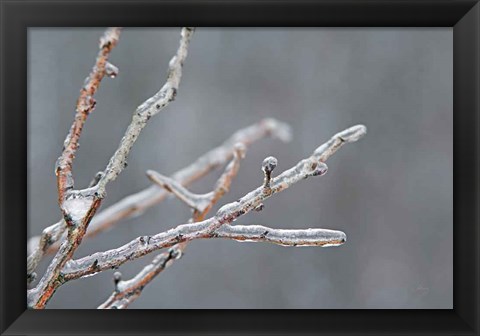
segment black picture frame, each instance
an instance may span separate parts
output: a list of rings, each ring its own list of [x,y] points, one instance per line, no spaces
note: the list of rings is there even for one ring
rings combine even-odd
[[[77,334],[116,334],[120,335],[143,334],[430,334],[479,335],[479,218],[477,209],[479,185],[479,136],[480,4],[471,0],[419,0],[293,1],[204,1],[141,1],[127,0],[115,1],[0,0],[1,49],[1,144],[0,211],[1,217],[0,332],[4,335]],[[26,309],[25,290],[26,276],[25,272],[27,225],[27,27],[54,26],[111,26],[135,26],[350,26],[390,27],[409,26],[417,27],[430,26],[453,27],[454,46],[454,305],[452,310],[235,310],[135,310],[129,311],[53,310],[35,311]]]

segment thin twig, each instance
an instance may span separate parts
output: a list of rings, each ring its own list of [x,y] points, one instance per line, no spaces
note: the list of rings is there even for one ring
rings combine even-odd
[[[231,223],[241,216],[261,206],[262,202],[274,194],[284,190],[298,182],[309,177],[322,175],[326,173],[327,168],[324,162],[346,143],[354,142],[361,138],[366,132],[365,126],[357,125],[335,135],[325,144],[317,148],[311,156],[301,161],[295,166],[285,171],[277,177],[271,179],[269,188],[261,186],[235,202],[230,203],[220,208],[214,217],[197,223],[188,223],[150,237],[140,237],[118,248],[102,252],[98,252],[83,258],[69,261],[62,271],[63,279],[67,281],[96,273],[108,269],[117,267],[130,260],[136,259],[159,249],[170,247],[181,242],[204,238],[212,238],[216,237],[240,240],[261,240],[255,237],[256,230],[243,239],[237,233],[248,233],[240,226],[230,228],[224,225]],[[296,242],[295,236],[301,232],[288,230],[274,230],[274,234],[271,239],[268,232],[262,240],[278,244],[292,246],[329,246],[342,244],[346,239],[346,235],[340,231],[317,229],[306,230]],[[223,231],[218,229],[223,226],[227,227]],[[265,231],[273,230],[265,227]]]
[[[245,147],[241,144],[237,144],[234,154],[234,158],[227,166],[224,173],[217,182],[215,189],[211,192],[204,194],[196,194],[189,191],[179,183],[173,179],[160,174],[152,170],[147,171],[147,175],[151,181],[173,194],[195,211],[200,212],[198,213],[208,212],[215,203],[228,191],[231,181],[238,171],[240,159],[244,157]]]
[[[180,44],[175,56],[170,60],[167,81],[161,89],[153,96],[147,100],[137,108],[121,142],[118,148],[110,160],[103,175],[100,179],[97,185],[97,192],[102,196],[105,192],[105,188],[106,184],[116,179],[119,174],[126,166],[128,156],[133,145],[151,117],[157,114],[175,99],[182,74],[183,64],[187,56],[189,43],[194,31],[193,27],[183,27],[181,33]]]
[[[178,197],[194,210],[192,222],[197,222],[203,220],[205,216],[221,197],[229,191],[232,180],[237,175],[239,167],[240,161],[245,155],[245,146],[239,143],[235,147],[234,158],[227,166],[224,172],[217,181],[215,188],[212,192],[201,195],[194,194],[187,190],[177,182],[172,179],[162,176],[162,179],[158,179],[158,176],[153,176],[147,172],[148,177],[164,188]],[[166,252],[157,255],[151,263],[143,268],[135,277],[129,280],[125,281],[120,280],[115,282],[115,290],[105,302],[98,307],[98,309],[124,309],[139,297],[146,285],[152,281],[155,277],[168,267],[176,260],[180,259],[183,255],[188,242],[182,242],[172,247]]]
[[[184,186],[188,185],[209,173],[232,158],[235,144],[239,143],[247,147],[264,138],[270,136],[285,142],[289,141],[291,137],[290,126],[275,119],[269,118],[237,131],[218,147],[211,150],[200,157],[190,165],[174,173],[171,178]],[[111,228],[115,224],[123,219],[127,219],[141,214],[148,209],[164,200],[169,195],[166,191],[154,185],[126,197],[96,214],[89,225],[85,238],[92,237]],[[27,262],[27,278],[33,278],[33,272],[44,255],[58,250],[58,245],[54,245],[61,237],[66,228],[65,222],[61,220],[43,230],[41,236],[31,237],[28,243],[30,253]]]
[[[98,307],[98,309],[124,309],[140,296],[145,286],[151,282],[154,278],[166,268],[167,268],[172,261],[181,257],[182,253],[176,247],[172,247],[168,252],[162,253],[156,256],[151,263],[144,267],[136,276],[129,280],[115,279],[115,290],[107,300]]]
[[[113,181],[126,166],[126,160],[131,149],[141,131],[146,125],[147,121],[174,100],[181,77],[183,64],[187,55],[187,50],[190,39],[193,34],[193,28],[182,28],[180,44],[175,55],[169,63],[169,70],[166,84],[154,95],[137,108],[129,125],[120,143],[119,147],[110,160],[106,168],[95,186],[81,190],[73,190],[73,180],[68,163],[64,165],[62,159],[56,167],[57,176],[62,176],[58,178],[59,201],[68,230],[67,239],[64,240],[44,275],[35,288],[28,291],[28,306],[42,310],[57,288],[63,283],[63,278],[60,272],[66,262],[70,260],[83,238],[90,222],[105,196],[107,183]],[[101,39],[101,46],[109,44]]]
[[[63,150],[55,165],[55,171],[57,178],[58,202],[61,207],[66,197],[66,192],[73,189],[74,185],[74,180],[72,172],[72,166],[76,151],[79,146],[79,140],[85,123],[88,116],[94,109],[96,102],[93,97],[98,89],[103,78],[107,75],[108,59],[111,51],[117,45],[121,30],[119,27],[107,29],[100,40],[99,51],[94,67],[85,81],[76,104],[76,112],[74,121],[64,142]]]
[[[38,243],[36,243],[32,253],[28,256],[27,261],[27,283],[34,281],[37,276],[35,270],[38,264],[44,255],[45,251],[55,242],[59,240],[63,235],[66,229],[66,225],[63,219],[57,223],[50,226],[44,229],[38,240]]]

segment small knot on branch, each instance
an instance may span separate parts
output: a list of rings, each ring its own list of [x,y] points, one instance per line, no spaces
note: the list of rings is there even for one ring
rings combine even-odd
[[[264,205],[265,204],[261,203],[253,209],[257,212],[263,211],[262,210],[264,209]]]
[[[308,174],[308,176],[321,176],[327,173],[328,169],[328,167],[325,163],[321,162],[313,162],[310,166],[310,171]]]
[[[108,77],[112,78],[116,78],[118,75],[119,71],[118,67],[117,67],[111,63],[110,62],[106,62],[105,69],[105,73]]]
[[[87,94],[85,94],[83,98],[85,99],[79,99],[77,102],[77,111],[81,113],[88,114],[95,108],[96,104],[96,100],[91,95]],[[87,88],[83,88],[84,92],[88,92]]]
[[[264,185],[265,189],[270,187],[271,175],[272,171],[276,168],[278,162],[276,158],[272,156],[265,158],[263,162],[262,163],[262,169],[264,173]]]
[[[97,172],[93,179],[91,181],[88,186],[88,188],[91,188],[97,185],[100,180],[104,175],[104,173],[100,171],[98,172]]]
[[[177,260],[183,257],[184,253],[181,249],[175,248],[173,248],[169,250],[169,255],[171,259]]]
[[[119,284],[121,280],[122,276],[122,275],[119,271],[115,271],[113,275],[113,280],[115,288],[115,291],[119,292]]]
[[[139,242],[143,245],[148,245],[150,242],[151,236],[140,236],[139,238]]]
[[[91,266],[92,271],[93,270],[96,270],[98,267],[98,259],[95,259]]]

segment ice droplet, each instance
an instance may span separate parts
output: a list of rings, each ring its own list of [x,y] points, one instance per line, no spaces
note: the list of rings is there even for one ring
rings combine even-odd
[[[256,242],[257,242],[256,240],[252,239],[235,239],[235,241],[243,243]]]
[[[331,247],[340,246],[344,244],[342,243],[329,243],[321,245],[323,247]]]

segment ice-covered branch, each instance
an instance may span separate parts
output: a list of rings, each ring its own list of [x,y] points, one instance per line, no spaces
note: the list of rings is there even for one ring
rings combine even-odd
[[[234,147],[234,158],[227,166],[224,173],[217,182],[215,189],[209,193],[203,194],[196,194],[191,192],[173,179],[160,174],[152,170],[147,171],[147,175],[151,181],[173,194],[192,209],[201,213],[208,211],[229,189],[232,178],[237,174],[240,162],[240,160],[244,157],[246,148],[243,144],[239,143]]]
[[[324,247],[337,246],[343,244],[346,240],[346,236],[344,232],[324,229],[301,229],[295,230],[277,229],[256,225],[240,225],[232,226],[227,224],[218,229],[210,238],[222,238],[231,239],[242,242],[266,242],[284,246],[291,246],[295,247],[306,246],[320,246]],[[121,281],[116,284],[115,290],[107,300],[97,308],[100,309],[124,309],[139,297],[145,287],[149,283],[159,274],[175,261],[182,257],[187,242],[175,245],[166,252],[157,255],[151,263],[143,268],[135,277],[127,281]]]
[[[335,135],[325,144],[317,148],[311,156],[301,161],[296,165],[271,179],[269,187],[261,186],[236,201],[225,205],[219,209],[215,216],[201,222],[184,224],[164,232],[148,237],[140,237],[118,248],[102,252],[98,252],[83,258],[69,261],[65,266],[62,273],[65,280],[71,280],[95,273],[107,269],[117,267],[130,260],[138,258],[160,249],[170,247],[181,242],[204,238],[211,238],[217,235],[222,238],[235,239],[240,237],[226,232],[224,237],[221,236],[222,231],[218,229],[224,225],[232,223],[239,217],[261,206],[262,202],[276,193],[284,190],[298,182],[312,176],[319,176],[326,173],[327,168],[324,162],[344,144],[356,141],[366,133],[366,128],[362,125],[357,125]],[[338,241],[342,242],[346,237],[342,231],[325,230],[322,236],[320,228],[311,235],[306,233],[298,242],[297,246],[337,245]],[[275,231],[276,235],[270,242],[293,246],[291,232],[286,236],[291,237],[284,241],[281,234]],[[329,238],[325,244],[325,237]],[[92,270],[92,265],[96,266]],[[309,239],[305,239],[308,235]]]
[[[85,80],[84,86],[82,88],[76,106],[76,112],[74,120],[65,140],[63,150],[55,165],[55,171],[57,178],[58,200],[60,207],[64,201],[66,192],[73,189],[74,185],[74,179],[72,173],[72,166],[76,151],[79,146],[79,140],[86,120],[95,107],[96,102],[93,97],[99,87],[102,80],[108,73],[108,69],[114,67],[108,61],[109,55],[113,48],[117,45],[121,30],[120,28],[116,27],[107,29],[103,36],[101,37],[99,45],[99,52],[94,66],[89,75]]]
[[[30,283],[35,280],[36,276],[35,270],[37,266],[44,254],[47,249],[53,244],[61,238],[64,233],[66,229],[66,224],[63,218],[60,221],[44,229],[38,241],[34,245],[32,253],[28,256],[27,261],[27,283]],[[102,174],[103,173],[99,172],[95,176],[90,183],[89,187],[96,185],[98,181]]]
[[[97,184],[98,188],[97,192],[102,196],[105,192],[105,187],[107,183],[114,180],[126,166],[128,156],[133,145],[151,117],[157,114],[175,99],[182,74],[183,65],[187,56],[189,43],[194,31],[193,27],[183,27],[181,33],[180,44],[175,56],[170,60],[167,81],[161,89],[153,96],[147,100],[137,108],[121,142],[119,147],[110,160],[103,175]]]
[[[241,143],[237,143],[234,147],[234,156],[232,160],[226,167],[224,172],[218,180],[213,191],[203,195],[197,195],[190,192],[174,180],[163,176],[153,171],[149,171],[148,176],[155,182],[178,197],[193,209],[193,213],[192,222],[197,222],[203,220],[205,216],[209,211],[223,195],[229,191],[232,180],[237,175],[241,159],[244,158],[246,147]],[[151,263],[143,268],[135,277],[127,281],[116,282],[115,290],[105,302],[98,307],[98,309],[123,309],[138,298],[141,294],[145,286],[149,283],[159,274],[176,260],[181,258],[188,243],[186,241],[175,245],[166,252],[157,255]]]
[[[239,143],[247,147],[264,138],[270,136],[285,142],[289,141],[291,137],[290,126],[275,119],[269,118],[237,131],[218,147],[211,150],[186,167],[173,174],[171,179],[182,185],[186,186],[204,176],[230,159],[235,151],[235,144]],[[84,238],[91,237],[110,228],[121,220],[142,214],[146,210],[164,200],[169,193],[155,185],[154,185],[141,191],[126,197],[95,215],[90,224]],[[31,277],[39,261],[46,253],[55,251],[59,247],[54,245],[62,236],[65,229],[65,222],[62,220],[45,228],[41,235],[30,238],[28,245],[29,252],[27,277]]]
[[[321,229],[275,229],[258,225],[222,225],[212,236],[212,238],[224,238],[244,242],[267,242],[283,246],[321,246],[325,247],[342,245],[346,240],[346,234],[340,231]]]
[[[110,53],[117,43],[120,35],[120,28],[108,28],[100,40],[98,53],[94,67],[85,81],[76,104],[75,118],[64,142],[62,153],[55,164],[55,173],[57,177],[58,202],[68,229],[67,239],[63,243],[37,286],[35,292],[39,293],[34,304],[34,308],[43,308],[55,290],[58,285],[60,272],[66,262],[72,258],[74,252],[80,243],[89,222],[100,204],[99,200],[94,198],[91,194],[85,194],[73,190],[74,182],[72,171],[73,162],[85,122],[95,106],[94,95],[98,89],[102,80],[107,74],[107,68],[111,67],[108,62]],[[33,272],[41,256],[41,252],[36,251],[27,264],[27,282],[34,278]],[[41,241],[40,249],[44,249],[49,239],[58,237],[62,234],[54,231],[44,230]]]
[[[150,118],[170,103],[175,97],[181,78],[183,64],[185,60],[190,39],[193,34],[193,28],[182,28],[180,44],[175,55],[169,63],[169,70],[166,84],[154,95],[137,108],[120,144],[103,173],[98,176],[98,181],[96,185],[82,190],[73,190],[73,178],[71,174],[71,164],[74,154],[74,150],[67,155],[63,154],[56,164],[56,171],[58,178],[59,201],[68,230],[66,239],[64,240],[44,275],[35,288],[28,291],[27,296],[28,305],[33,308],[43,308],[58,287],[62,284],[63,280],[60,271],[73,254],[83,239],[89,224],[105,195],[105,190],[107,183],[114,180],[125,167],[128,155],[134,143]],[[82,113],[88,116],[89,110],[80,104],[80,110],[88,112],[78,113],[71,131],[72,137],[79,138],[77,127],[77,123],[82,127],[85,118]],[[108,39],[110,35],[108,30],[106,35],[101,39],[100,45],[101,49],[112,44]],[[76,149],[77,143],[67,136],[66,148]],[[110,75],[117,70],[114,66],[109,66]],[[102,75],[106,74],[106,61],[104,62]],[[82,102],[90,103],[90,95],[86,100],[78,99]],[[83,89],[81,95],[85,90],[89,92],[88,87]],[[77,122],[78,118],[82,118],[83,122]]]
[[[62,220],[44,229],[39,237],[38,241],[34,245],[32,253],[28,255],[27,262],[27,283],[30,283],[35,280],[36,276],[35,270],[43,256],[45,252],[52,244],[60,239],[64,233],[66,229],[66,225],[62,218]]]
[[[156,256],[150,264],[146,266],[134,277],[125,281],[121,280],[121,274],[116,272],[116,277],[114,277],[115,290],[107,300],[98,307],[98,309],[124,309],[136,299],[140,296],[145,286],[147,285],[173,261],[181,257],[182,253],[176,247],[172,247],[168,252],[165,252]]]

